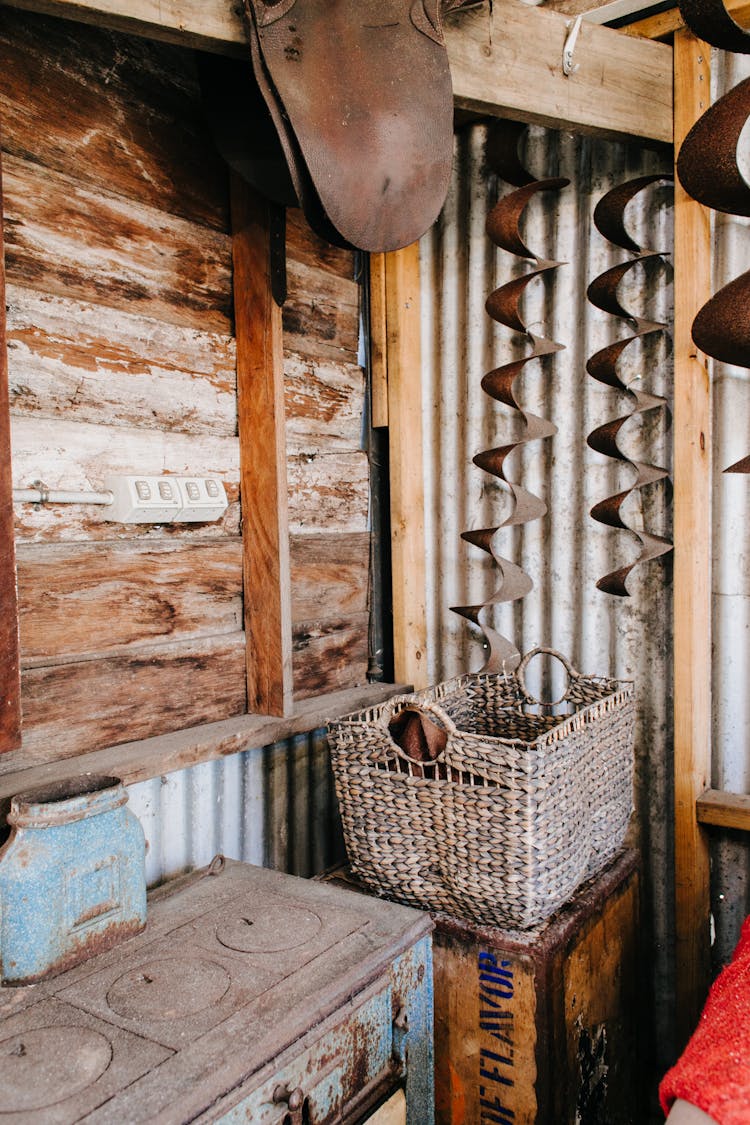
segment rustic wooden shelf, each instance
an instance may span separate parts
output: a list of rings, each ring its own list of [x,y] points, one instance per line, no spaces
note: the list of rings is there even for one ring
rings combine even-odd
[[[100,774],[117,776],[127,785],[246,750],[265,746],[321,727],[329,720],[375,705],[398,693],[410,690],[407,685],[375,683],[297,702],[290,716],[246,715],[94,751],[71,758],[44,761],[37,755],[32,762],[22,749],[0,756],[0,802],[23,790],[73,775]]]
[[[737,829],[750,832],[750,795],[744,794],[736,794],[718,790],[708,789],[701,794],[696,803],[697,818],[700,823],[730,829]]]

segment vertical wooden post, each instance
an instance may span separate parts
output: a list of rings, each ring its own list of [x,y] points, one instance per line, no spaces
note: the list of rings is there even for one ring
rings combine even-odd
[[[424,495],[421,386],[420,293],[419,245],[413,245],[386,256],[386,300],[390,490],[391,494],[391,531],[394,650],[395,681],[422,687],[427,685]]]
[[[248,711],[276,715],[290,714],[292,707],[292,639],[282,331],[281,310],[272,297],[270,270],[270,205],[240,179],[232,176],[232,203],[235,329],[237,346],[237,388],[243,547],[244,599],[248,700]]]
[[[2,173],[0,168],[0,753],[17,748],[21,741],[20,679],[19,664],[19,632],[13,512],[6,325],[5,275],[3,241]]]
[[[677,1033],[682,1045],[696,1023],[709,983],[709,858],[706,837],[697,820],[696,801],[710,780],[711,708],[711,396],[706,357],[699,353],[690,336],[694,316],[711,294],[711,245],[709,212],[685,193],[676,179],[675,200],[674,299],[674,677],[675,879],[677,998]],[[710,102],[710,50],[685,29],[674,33],[674,143],[676,156],[687,132]]]
[[[370,330],[371,423],[374,428],[388,426],[387,339],[386,281],[386,255],[381,253],[372,253],[369,258]]]

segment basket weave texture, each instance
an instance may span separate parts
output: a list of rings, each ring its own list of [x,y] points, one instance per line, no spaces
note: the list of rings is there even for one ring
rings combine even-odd
[[[349,861],[355,874],[377,894],[425,909],[444,911],[481,924],[525,930],[540,923],[567,901],[579,884],[604,867],[623,843],[632,811],[634,692],[630,682],[579,674],[554,650],[536,649],[525,656],[515,673],[466,675],[328,724],[329,742]],[[417,710],[448,734],[445,746],[433,761],[415,761],[392,739],[388,724],[404,709]],[[554,704],[540,704],[526,690],[525,673],[529,660],[540,652],[559,657],[569,674],[566,695]]]

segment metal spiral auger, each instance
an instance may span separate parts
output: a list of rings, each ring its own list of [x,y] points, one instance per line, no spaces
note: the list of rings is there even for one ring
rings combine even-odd
[[[488,139],[487,162],[490,170],[516,189],[498,199],[486,222],[487,236],[496,247],[535,263],[530,271],[496,288],[486,300],[486,311],[494,321],[526,336],[532,346],[529,355],[497,366],[484,375],[480,384],[487,395],[521,415],[524,425],[522,436],[516,440],[479,453],[473,458],[475,464],[505,484],[511,501],[510,515],[497,526],[462,532],[462,538],[492,556],[501,580],[490,597],[480,604],[452,607],[453,611],[470,621],[484,633],[489,653],[481,672],[498,672],[515,669],[520,660],[520,653],[512,641],[498,632],[491,624],[492,607],[519,599],[533,589],[533,581],[523,569],[501,554],[500,543],[504,529],[519,526],[541,518],[547,511],[545,502],[513,479],[508,470],[508,460],[517,449],[530,442],[549,437],[558,431],[551,421],[525,410],[516,399],[514,384],[527,363],[546,358],[565,346],[528,330],[520,306],[527,287],[534,280],[555,270],[564,263],[542,258],[526,246],[520,232],[521,219],[528,204],[538,193],[562,190],[570,180],[560,177],[535,180],[519,161],[518,144],[526,126],[503,121],[494,127]]]

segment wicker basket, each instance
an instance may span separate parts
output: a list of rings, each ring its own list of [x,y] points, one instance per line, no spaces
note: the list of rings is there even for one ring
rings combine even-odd
[[[540,647],[527,654],[513,675],[467,675],[329,724],[329,741],[349,860],[355,874],[372,889],[384,896],[427,909],[445,911],[480,923],[524,930],[543,921],[567,900],[579,884],[604,866],[622,844],[632,811],[632,755],[634,695],[631,683],[578,674],[560,654]],[[434,761],[416,762],[392,738],[388,724],[404,708],[417,709],[447,733],[447,744]],[[524,679],[529,660],[540,652],[560,658],[569,675],[565,696],[554,704],[540,703],[529,694]]]

